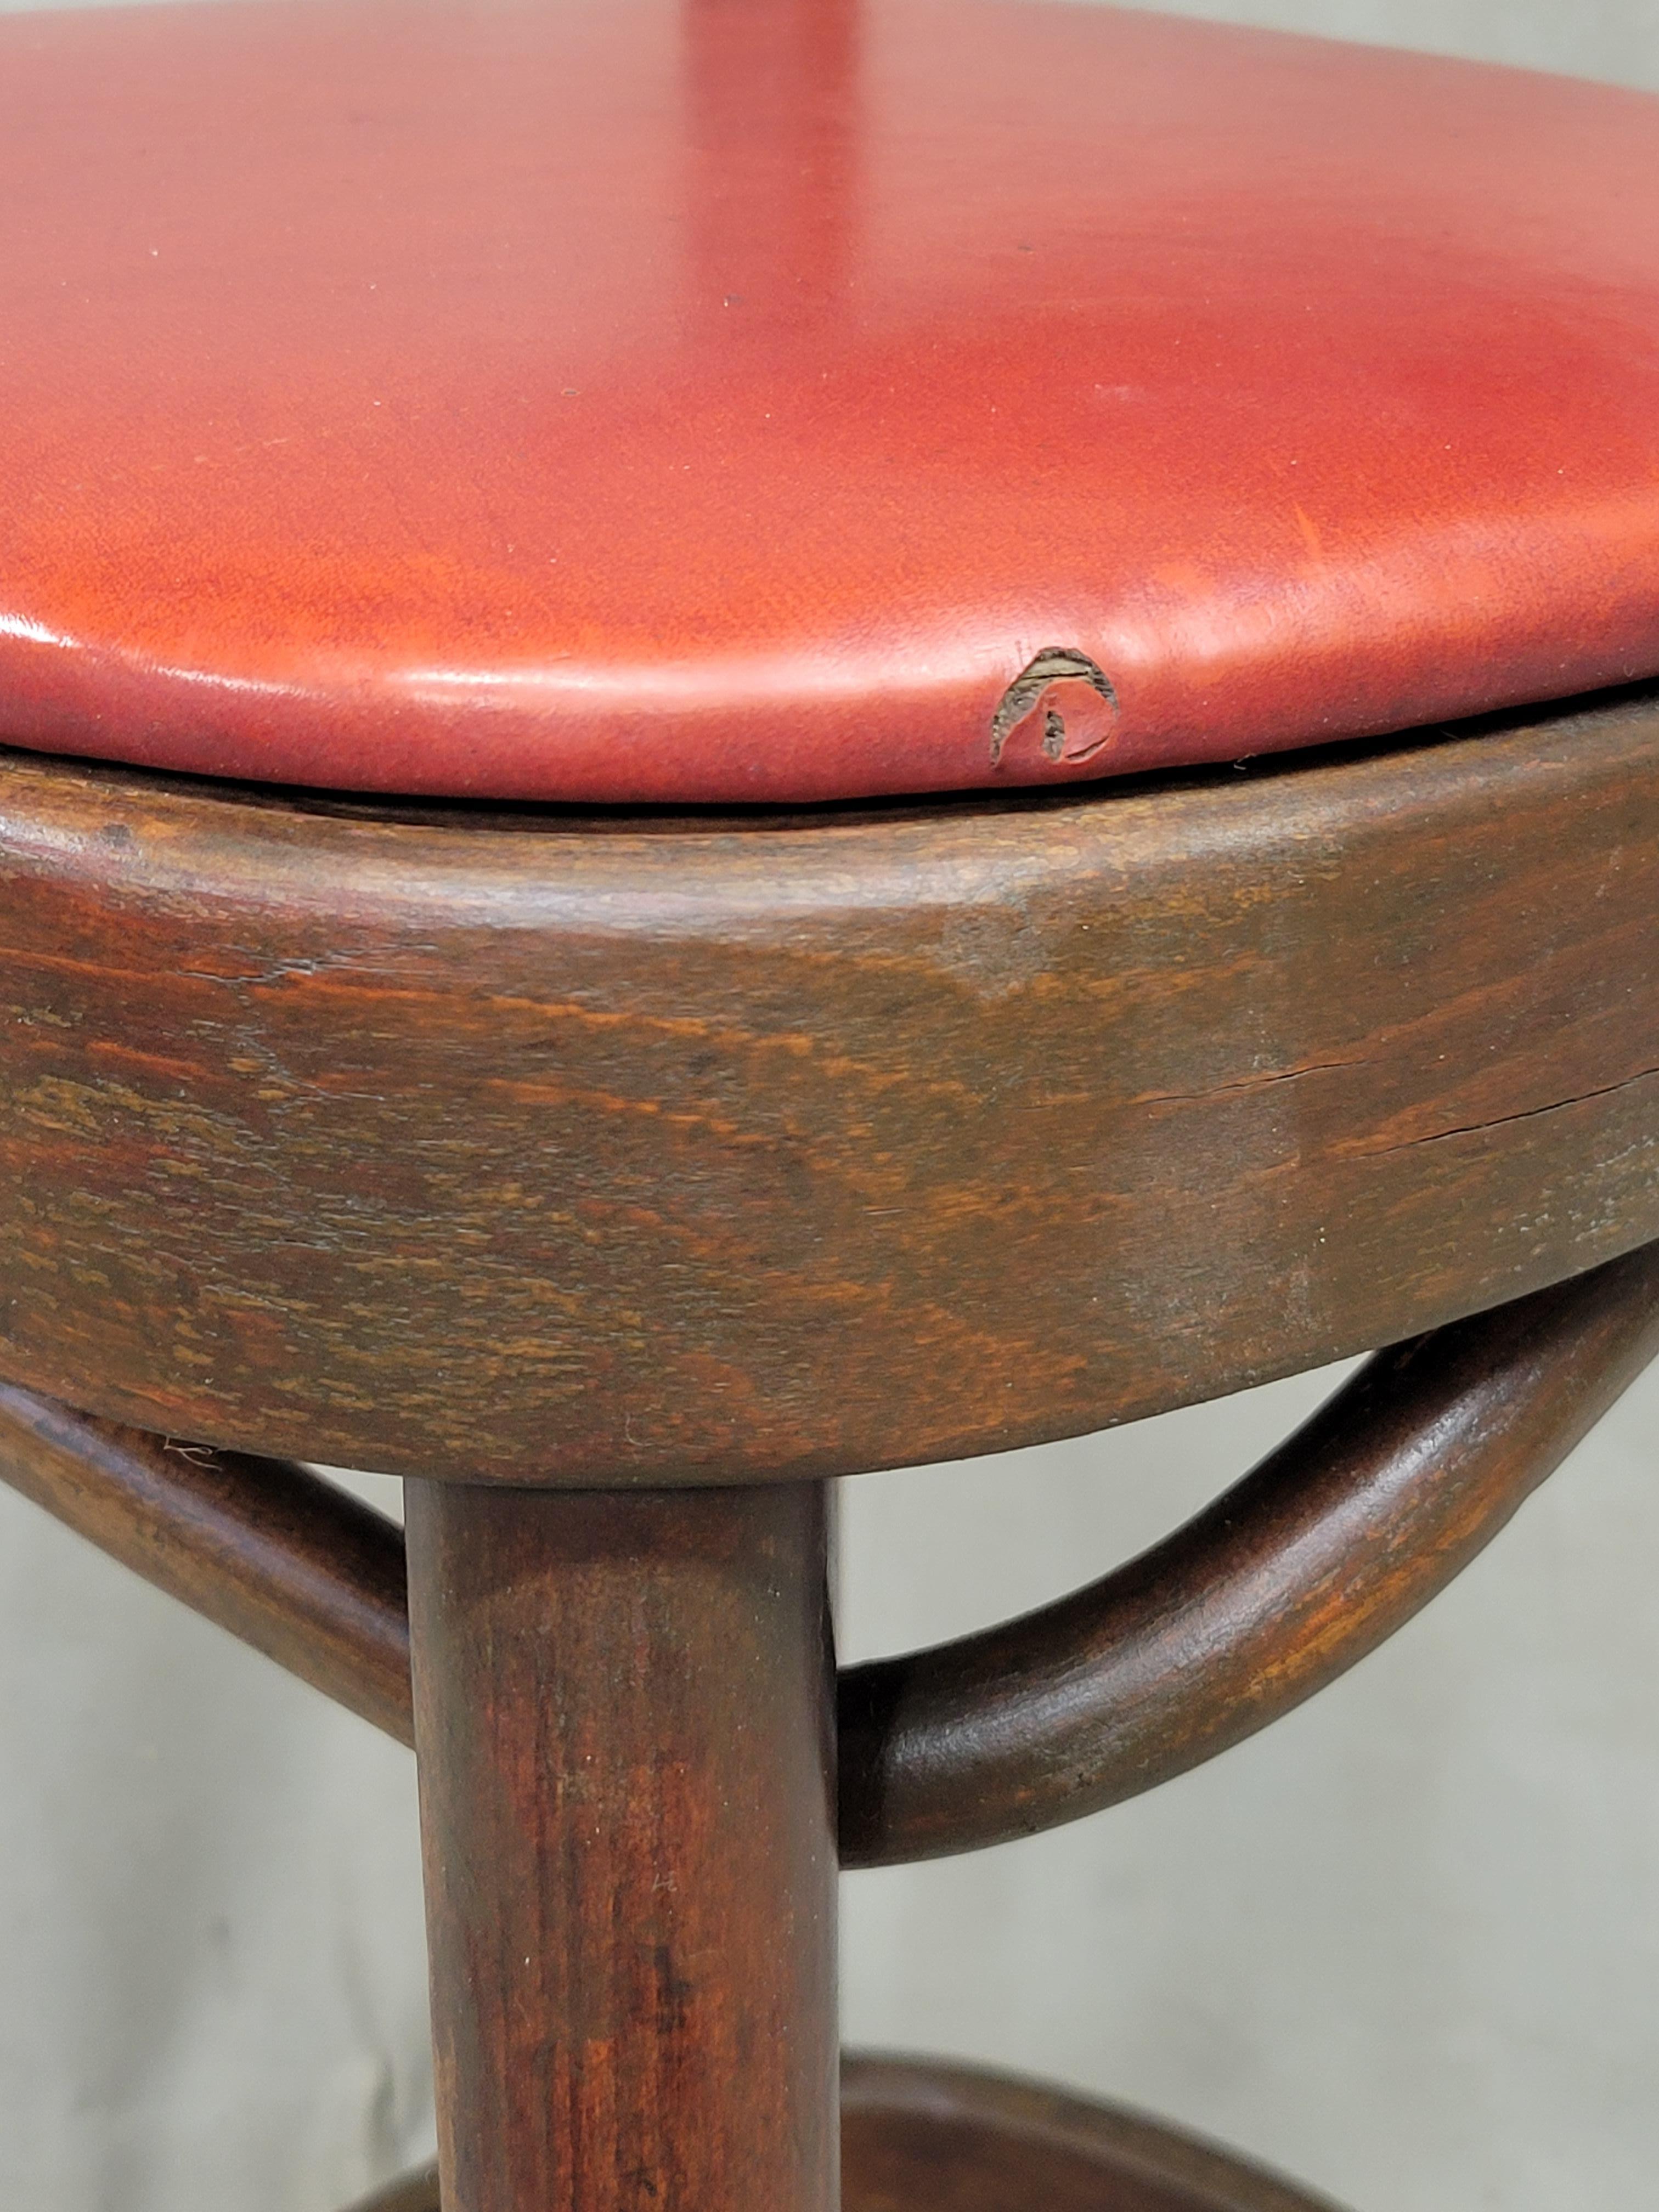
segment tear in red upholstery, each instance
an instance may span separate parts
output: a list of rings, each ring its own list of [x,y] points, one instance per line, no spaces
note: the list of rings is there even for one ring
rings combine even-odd
[[[604,800],[791,799],[1064,780],[1369,733],[1659,672],[1659,100],[1589,84],[1081,6],[974,0],[264,1],[0,18],[0,738],[142,763],[346,788]]]

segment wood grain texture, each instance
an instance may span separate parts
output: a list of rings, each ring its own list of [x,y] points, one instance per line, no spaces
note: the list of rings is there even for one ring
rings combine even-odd
[[[1335,2212],[1328,2200],[1289,2184],[1251,2162],[1133,2110],[980,2069],[904,2058],[848,2054],[842,2067],[842,2212]],[[434,2166],[402,2179],[352,2207],[352,2212],[441,2212],[437,2171]]]
[[[414,1741],[403,1532],[384,1516],[302,1466],[240,1455],[102,1423],[12,1386],[0,1385],[0,1478],[138,1575],[401,1741]]]
[[[441,2166],[454,2212],[641,2212],[650,2205],[723,2212],[833,2212],[836,2168],[833,1705],[821,1486],[605,1496],[414,1483],[407,1497],[417,1742],[430,1945]]]
[[[1659,697],[1647,694],[1447,738],[1055,798],[738,819],[383,811],[13,758],[0,775],[0,1267],[17,1293],[0,1315],[0,1374],[112,1418],[222,1445],[410,1473],[594,1486],[764,1480],[958,1456],[1085,1431],[1382,1344],[1538,1287],[1659,1234]]]
[[[1267,1725],[1367,1655],[1462,1570],[1659,1348],[1659,1243],[1564,1284],[1381,1353],[1261,1466],[1161,1545],[1072,1597],[999,1628],[929,1650],[843,1671],[838,1679],[840,1847],[845,1866],[899,1862],[978,1847],[1079,1817],[1152,1787]],[[396,1527],[302,1470],[125,1432],[11,1388],[0,1388],[0,1474],[115,1557],[405,1741],[412,1741],[403,1537]]]
[[[1170,1538],[1086,1590],[988,1633],[843,1672],[840,1680],[841,1852],[848,1866],[909,1861],[976,1848],[1079,1818],[1155,1787],[1271,1723],[1375,1649],[1462,1571],[1659,1351],[1659,1244],[1652,1244],[1575,1280],[1381,1352],[1255,1470]]]

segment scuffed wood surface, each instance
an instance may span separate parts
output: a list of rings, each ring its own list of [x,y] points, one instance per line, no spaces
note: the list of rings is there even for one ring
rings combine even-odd
[[[1659,1348],[1659,1243],[1563,1284],[1381,1352],[1261,1466],[1161,1544],[1072,1596],[1000,1627],[922,1651],[842,1671],[838,1682],[841,1859],[851,1866],[922,1858],[1006,1839],[1090,1813],[1153,1787],[1271,1723],[1364,1656],[1438,1592],[1492,1538]],[[398,1528],[302,1469],[124,1431],[9,1386],[0,1386],[0,1476],[136,1571],[407,1742],[412,1739],[404,1539]]]
[[[110,1417],[224,1445],[419,1474],[592,1485],[745,1481],[945,1458],[1085,1431],[1386,1342],[1534,1289],[1659,1235],[1659,701],[1649,692],[1441,738],[1058,798],[733,819],[390,810],[188,784],[12,756],[0,775],[0,1262],[12,1294],[0,1322],[0,1373]]]

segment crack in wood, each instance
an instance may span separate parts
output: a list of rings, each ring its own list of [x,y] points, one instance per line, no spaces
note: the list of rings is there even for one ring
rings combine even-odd
[[[1370,1157],[1382,1157],[1461,1136],[1479,1133],[1504,1126],[1553,1114],[1613,1095],[1659,1075],[1659,1065],[1638,1070],[1626,1078],[1564,1099],[1504,1115],[1488,1120],[1435,1131],[1398,1145],[1377,1148]]]

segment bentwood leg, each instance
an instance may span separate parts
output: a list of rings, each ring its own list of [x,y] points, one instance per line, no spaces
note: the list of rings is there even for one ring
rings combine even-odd
[[[443,2184],[447,2212],[832,2212],[837,2200],[832,1685],[822,1486],[605,1495],[411,1483],[408,1493],[410,1586]]]

